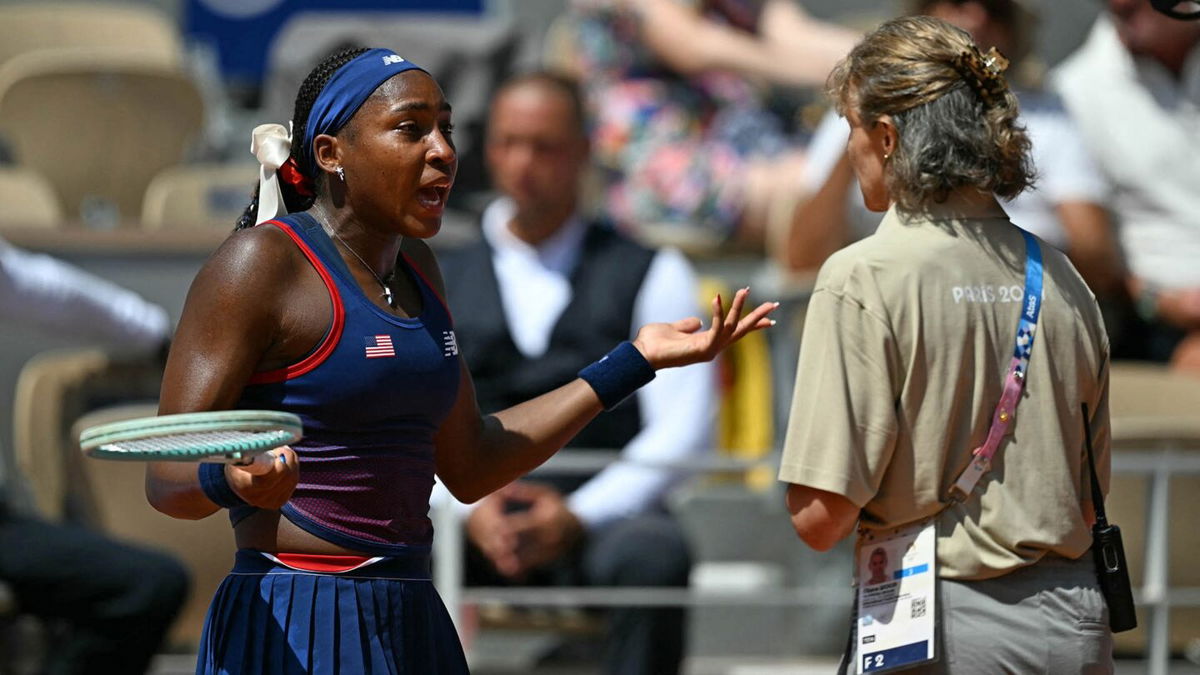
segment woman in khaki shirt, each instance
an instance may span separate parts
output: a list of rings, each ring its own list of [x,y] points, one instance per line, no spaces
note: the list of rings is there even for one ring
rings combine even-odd
[[[1003,56],[980,53],[966,33],[930,16],[891,20],[866,37],[830,75],[830,94],[851,125],[847,151],[868,208],[887,212],[875,234],[836,253],[822,267],[807,315],[792,408],[780,470],[794,529],[813,548],[826,551],[857,528],[880,531],[929,519],[936,520],[940,659],[910,672],[1108,673],[1112,671],[1111,634],[1090,554],[1092,512],[1080,403],[1087,403],[1100,484],[1107,487],[1109,470],[1108,343],[1094,298],[1064,255],[1042,244],[1044,275],[1041,313],[1016,420],[978,485],[961,504],[948,501],[949,489],[986,437],[1005,379],[1024,297],[1025,241],[996,200],[1031,188],[1034,177],[1015,99],[1003,79]]]

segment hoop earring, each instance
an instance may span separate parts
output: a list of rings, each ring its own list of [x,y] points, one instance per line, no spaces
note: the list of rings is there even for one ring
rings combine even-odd
[[[345,183],[345,178],[344,167],[338,166],[335,171],[339,178],[341,182]]]

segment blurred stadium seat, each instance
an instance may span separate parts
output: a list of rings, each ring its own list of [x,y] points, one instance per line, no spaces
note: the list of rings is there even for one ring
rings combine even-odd
[[[141,212],[141,226],[148,230],[183,228],[213,228],[231,230],[249,203],[257,177],[258,166],[251,163],[184,165],[168,167],[153,178],[146,189]]]
[[[169,18],[149,4],[80,2],[28,2],[16,4],[0,5],[0,65],[20,54],[41,49],[78,48],[127,48],[133,45],[150,55],[158,54],[164,59],[178,60],[183,52],[182,40],[178,30]]]
[[[19,374],[14,411],[14,454],[40,514],[52,520],[66,520],[91,527],[112,537],[173,553],[187,566],[193,581],[189,599],[177,620],[170,639],[177,646],[193,650],[199,638],[206,609],[214,591],[230,567],[234,546],[228,520],[221,514],[196,522],[179,521],[157,512],[147,505],[144,490],[144,462],[109,462],[87,459],[80,452],[77,439],[82,428],[96,424],[156,414],[156,400],[162,367],[149,359],[122,359],[98,348],[47,351],[30,360]]]
[[[63,213],[52,185],[42,176],[34,170],[12,167],[0,167],[0,202],[6,206],[0,213],[0,225],[13,225],[25,227],[56,227],[63,223]]]
[[[117,539],[165,551],[177,557],[188,569],[192,584],[188,600],[176,620],[169,642],[179,648],[194,649],[199,640],[208,606],[217,588],[232,566],[235,545],[227,514],[222,510],[200,521],[181,521],[157,512],[148,505],[144,489],[145,463],[92,460],[78,456],[80,479],[76,493],[85,497],[93,527]],[[90,426],[156,414],[157,403],[130,403],[99,408],[86,414],[69,427],[69,437],[73,442],[82,430]],[[73,443],[67,452],[79,455],[77,444]]]
[[[134,399],[146,401],[156,398],[162,368],[148,359],[126,360],[112,357],[107,351],[97,348],[69,348],[44,352],[29,360],[21,370],[17,380],[13,414],[13,451],[16,465],[28,483],[37,511],[49,520],[63,520],[69,517],[87,516],[88,509],[77,509],[80,456],[76,440],[70,437],[70,425],[90,408],[113,402]]]
[[[14,57],[0,67],[0,133],[11,148],[16,164],[36,170],[52,182],[68,219],[80,218],[96,227],[114,227],[122,220],[139,216],[146,186],[161,169],[182,162],[191,141],[201,130],[203,107],[201,96],[191,78],[179,67],[139,48],[64,49],[31,51]]]

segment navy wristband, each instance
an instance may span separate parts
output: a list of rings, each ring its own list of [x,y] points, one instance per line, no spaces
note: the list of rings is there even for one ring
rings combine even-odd
[[[200,486],[205,495],[214,503],[223,508],[230,508],[249,505],[229,486],[225,473],[225,465],[221,463],[203,462],[199,465],[198,473]]]
[[[624,341],[602,358],[586,367],[578,373],[579,377],[587,382],[596,392],[606,410],[611,410],[631,395],[638,389],[655,378],[655,370],[631,342]]]

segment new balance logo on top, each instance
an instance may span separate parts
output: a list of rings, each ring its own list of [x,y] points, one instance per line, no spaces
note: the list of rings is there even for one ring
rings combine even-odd
[[[365,346],[365,358],[395,357],[394,346],[390,335],[377,335],[364,338]]]
[[[457,356],[459,353],[456,336],[453,330],[449,330],[447,331],[443,331],[443,336],[444,356],[447,357]]]
[[[389,65],[402,63],[406,60],[398,55],[393,54],[391,55],[387,55],[382,57],[383,65]]]

